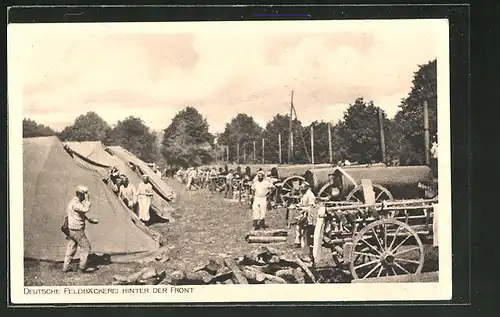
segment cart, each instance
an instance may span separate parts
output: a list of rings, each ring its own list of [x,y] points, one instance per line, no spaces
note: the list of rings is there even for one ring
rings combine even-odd
[[[310,249],[315,265],[319,265],[325,250],[329,250],[336,267],[347,267],[353,279],[363,279],[367,278],[421,273],[425,261],[424,250],[424,244],[432,243],[434,234],[433,217],[438,198],[426,200],[422,199],[378,202],[367,204],[355,202],[331,202],[323,203],[319,209]]]

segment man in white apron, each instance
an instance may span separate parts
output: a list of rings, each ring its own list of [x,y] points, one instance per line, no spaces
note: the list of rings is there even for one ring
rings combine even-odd
[[[257,179],[252,185],[251,189],[254,197],[252,207],[253,212],[252,216],[253,220],[253,226],[255,230],[261,229],[266,229],[267,227],[265,223],[265,217],[267,209],[267,196],[270,190],[274,189],[274,185],[268,181],[264,179],[265,175],[263,171],[259,171],[257,175]]]
[[[153,190],[152,186],[149,181],[149,177],[145,174],[143,176],[143,181],[139,183],[137,188],[137,192],[138,214],[140,219],[146,224],[150,219],[150,214],[149,212],[153,195]]]

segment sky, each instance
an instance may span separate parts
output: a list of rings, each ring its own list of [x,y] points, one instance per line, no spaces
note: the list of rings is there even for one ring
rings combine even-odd
[[[111,125],[131,115],[139,117],[153,130],[161,130],[167,127],[177,112],[188,106],[193,106],[207,119],[211,132],[223,132],[226,123],[239,113],[245,113],[253,117],[263,127],[277,113],[288,113],[292,89],[298,119],[307,124],[315,120],[334,121],[341,119],[349,104],[359,97],[373,101],[391,117],[397,112],[400,101],[410,91],[414,74],[418,67],[438,57],[438,29],[437,20],[395,20],[391,21],[364,21],[315,23],[311,21],[283,23],[259,22],[193,23],[125,24],[74,24],[69,27],[60,24],[9,26],[9,60],[15,59],[19,66],[18,90],[22,97],[23,116],[59,130],[72,123],[76,117],[93,110]]]

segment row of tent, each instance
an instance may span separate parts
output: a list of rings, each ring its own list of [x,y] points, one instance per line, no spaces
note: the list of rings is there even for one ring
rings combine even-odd
[[[155,192],[153,198],[151,211],[161,218],[168,219],[169,213],[174,208],[169,204],[176,201],[176,193],[161,180],[145,163],[123,148],[116,146],[111,149],[105,148],[101,142],[68,142],[63,144],[56,136],[23,139],[23,170],[24,258],[53,261],[63,261],[66,243],[60,228],[69,202],[75,195],[76,187],[81,184],[88,187],[92,204],[91,215],[99,220],[99,224],[87,226],[86,232],[92,245],[93,252],[97,254],[110,254],[113,262],[127,262],[155,251],[160,247],[160,240],[147,228],[139,222],[137,217],[115,194],[104,181],[110,167],[115,166],[128,177],[131,183],[137,185],[141,180],[140,175],[148,174]]]

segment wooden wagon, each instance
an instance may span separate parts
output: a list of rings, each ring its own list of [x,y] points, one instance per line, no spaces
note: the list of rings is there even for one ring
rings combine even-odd
[[[318,209],[314,231],[309,237],[308,246],[315,264],[320,266],[327,250],[336,266],[341,267],[348,267],[353,279],[364,279],[368,278],[421,273],[425,261],[424,244],[431,244],[437,247],[436,225],[435,221],[438,199],[416,199],[375,202],[374,193],[371,189],[369,181],[363,180],[363,189],[369,203],[349,202],[330,202],[322,203]]]

